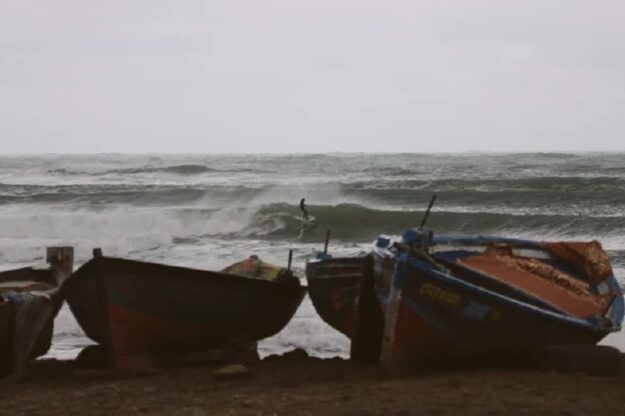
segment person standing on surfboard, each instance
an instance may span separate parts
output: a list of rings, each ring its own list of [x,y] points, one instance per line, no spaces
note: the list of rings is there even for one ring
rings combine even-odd
[[[308,220],[309,219],[309,215],[305,205],[305,198],[302,198],[300,202],[300,209],[301,209],[304,220]]]

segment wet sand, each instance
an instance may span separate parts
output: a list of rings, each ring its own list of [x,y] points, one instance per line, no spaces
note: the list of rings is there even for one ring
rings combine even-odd
[[[220,415],[359,415],[416,414],[446,415],[525,414],[560,414],[573,415],[611,413],[622,414],[625,379],[621,376],[590,376],[582,374],[561,374],[545,371],[490,369],[469,369],[461,371],[429,371],[403,375],[395,375],[382,371],[379,366],[356,364],[339,359],[322,360],[299,354],[290,354],[282,358],[273,357],[248,365],[250,373],[234,380],[217,380],[213,373],[216,367],[181,368],[144,372],[133,372],[113,370],[76,370],[72,362],[51,360],[40,361],[33,365],[30,379],[19,384],[2,386],[0,393],[0,415],[122,415],[126,414],[193,415],[213,414]]]

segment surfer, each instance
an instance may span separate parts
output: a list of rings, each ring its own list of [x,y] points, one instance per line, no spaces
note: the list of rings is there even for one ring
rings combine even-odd
[[[302,198],[300,202],[300,210],[301,208],[303,218],[308,221],[309,217],[309,215],[305,205],[305,198]]]

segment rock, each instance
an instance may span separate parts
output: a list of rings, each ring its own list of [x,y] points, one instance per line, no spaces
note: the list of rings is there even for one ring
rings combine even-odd
[[[250,376],[250,370],[245,366],[241,364],[233,364],[221,368],[212,372],[212,377],[216,380],[228,380],[244,378]]]

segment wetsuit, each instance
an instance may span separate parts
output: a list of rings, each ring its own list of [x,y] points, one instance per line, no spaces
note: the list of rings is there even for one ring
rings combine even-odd
[[[300,202],[300,208],[303,214],[303,218],[306,220],[310,219],[309,218],[309,215],[306,209],[305,202],[305,198],[302,198]]]

